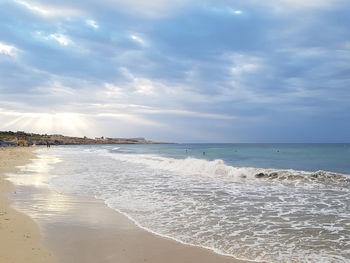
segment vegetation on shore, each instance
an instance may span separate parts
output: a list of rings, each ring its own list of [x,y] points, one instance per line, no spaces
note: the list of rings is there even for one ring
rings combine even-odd
[[[58,134],[51,135],[45,134],[27,133],[23,131],[19,131],[15,132],[11,131],[0,131],[0,142],[15,142],[19,140],[24,140],[31,144],[40,145],[46,145],[47,143],[55,145],[62,145],[85,144],[159,144],[162,142],[155,142],[146,140],[143,138],[104,138],[104,137],[92,139],[93,138],[87,138],[86,136],[82,137],[76,137],[66,136]]]

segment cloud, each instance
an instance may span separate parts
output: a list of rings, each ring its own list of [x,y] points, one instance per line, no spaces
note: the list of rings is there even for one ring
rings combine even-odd
[[[105,117],[115,119],[129,123],[134,123],[140,126],[140,125],[143,126],[145,125],[150,126],[162,126],[162,124],[133,114],[117,113],[99,113],[95,115],[98,117]]]
[[[37,0],[29,2],[22,0],[16,0],[16,3],[23,6],[29,10],[44,16],[52,16],[75,15],[83,13],[98,13],[110,11],[127,14],[130,16],[142,16],[148,18],[159,18],[168,16],[178,12],[183,8],[193,5],[192,3],[184,0],[131,0],[127,1],[119,0],[103,0],[98,2],[98,4],[94,1],[90,0],[80,1],[74,1],[74,2],[66,0],[56,1],[51,1],[49,2],[41,0]]]
[[[58,42],[60,45],[67,46],[73,42],[66,36],[62,34],[58,34],[56,33],[54,34],[50,34],[48,37],[48,39],[52,39]]]
[[[334,7],[345,1],[341,0],[278,0],[276,1],[266,1],[267,6],[268,5],[273,6],[273,10],[280,12],[290,12],[290,10],[299,10],[322,9],[328,9]]]
[[[65,86],[60,82],[56,80],[49,80],[51,81],[47,81],[44,85],[34,88],[32,91],[36,93],[43,94],[60,97],[61,96],[76,96],[77,94],[76,90],[69,87]]]
[[[45,17],[54,17],[59,16],[76,15],[80,13],[76,10],[68,8],[59,8],[56,6],[46,6],[47,2],[44,2],[44,4],[38,4],[34,1],[29,2],[21,0],[14,0],[14,2],[26,8],[30,11]]]
[[[11,56],[16,56],[18,49],[14,46],[9,45],[2,42],[0,42],[0,54],[3,54]]]
[[[153,19],[158,19],[176,16],[187,10],[193,10],[210,6],[212,10],[227,10],[234,15],[239,15],[243,14],[241,7],[248,9],[258,9],[262,8],[264,12],[271,12],[277,14],[292,14],[294,13],[315,10],[323,10],[332,9],[347,2],[344,0],[269,0],[264,1],[252,0],[221,0],[217,1],[211,0],[202,1],[196,0],[189,1],[183,0],[131,0],[127,1],[121,0],[102,0],[97,3],[91,0],[79,1],[73,1],[64,0],[47,2],[42,0],[37,0],[29,2],[22,0],[15,0],[15,2],[31,11],[46,17],[73,16],[88,13],[101,16],[104,13],[121,13],[133,17],[141,17]]]
[[[241,15],[243,12],[240,10],[230,9],[230,12],[235,15]]]
[[[36,5],[31,4],[25,1],[15,0],[15,2],[25,7],[34,12],[38,13],[42,15],[46,15],[45,16],[50,14],[51,13],[50,10],[46,9],[42,7],[40,7]]]
[[[300,14],[305,12],[309,13],[327,10],[335,9],[342,5],[346,5],[346,0],[268,0],[264,1],[254,0],[237,0],[228,0],[226,1],[212,1],[213,5],[220,5],[220,4],[228,6],[245,6],[249,10],[259,10],[259,12],[270,13],[277,15],[289,15]]]
[[[218,1],[167,1],[163,0],[131,1],[112,0],[94,1],[22,1],[2,3],[0,11],[0,29],[1,33],[0,52],[0,96],[2,111],[0,115],[6,115],[6,124],[13,117],[3,112],[33,113],[31,117],[25,114],[27,126],[40,116],[34,113],[58,114],[62,113],[77,114],[90,125],[101,129],[91,129],[91,133],[109,130],[127,135],[142,131],[146,135],[181,139],[181,135],[194,141],[199,129],[203,131],[202,140],[209,140],[216,137],[224,141],[262,139],[270,138],[269,130],[275,130],[274,134],[286,134],[286,138],[296,138],[290,131],[302,124],[313,123],[317,128],[321,122],[333,124],[345,131],[350,127],[344,123],[350,122],[348,114],[350,59],[349,7],[342,1],[288,1],[259,1],[255,0],[241,1],[222,0]],[[323,133],[332,139],[332,129],[325,128]],[[22,119],[11,124],[11,128],[20,127]],[[176,127],[186,127],[186,132],[178,133]]]
[[[96,23],[97,22],[91,19],[87,19],[89,20],[86,20],[86,24],[95,29],[99,29],[99,25]]]
[[[184,109],[174,109],[155,107],[143,105],[133,104],[114,103],[112,104],[92,104],[91,107],[98,111],[104,110],[109,111],[123,111],[135,113],[143,115],[147,115],[151,114],[158,115],[164,115],[168,116],[169,115],[188,116],[193,118],[216,119],[225,119],[227,120],[236,118],[235,116],[223,114],[208,113],[202,112],[197,112]]]
[[[144,40],[139,37],[135,35],[130,35],[130,38],[140,44],[143,45],[145,44]]]

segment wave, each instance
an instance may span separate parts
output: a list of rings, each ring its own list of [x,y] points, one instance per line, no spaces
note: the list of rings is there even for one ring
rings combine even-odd
[[[59,154],[63,161],[55,166],[56,176],[49,183],[57,192],[90,195],[102,200],[111,208],[122,213],[134,221],[139,226],[150,232],[188,244],[204,247],[219,253],[237,258],[267,262],[346,262],[347,231],[349,214],[346,201],[349,195],[349,176],[325,171],[308,172],[304,171],[230,166],[222,160],[209,161],[204,159],[190,158],[177,159],[153,154],[126,153],[109,148],[91,149],[82,153],[81,148],[58,148],[49,153]]]
[[[185,159],[178,159],[148,154],[128,154],[104,152],[107,155],[117,160],[146,165],[146,166],[155,170],[164,170],[178,173],[186,175],[212,177],[212,178],[223,179],[238,181],[258,181],[256,180],[284,183],[293,183],[298,184],[303,183],[328,185],[329,184],[344,184],[350,183],[350,176],[348,175],[321,170],[312,172],[308,171],[301,171],[290,169],[270,169],[247,167],[237,167],[228,165],[224,161],[219,159],[211,161],[189,157]]]
[[[144,165],[156,171],[160,170],[174,172],[180,175],[195,176],[226,180],[230,180],[240,182],[245,182],[249,181],[256,182],[265,182],[300,185],[314,185],[325,186],[330,185],[334,186],[347,187],[350,183],[350,175],[321,170],[317,171],[305,171],[290,169],[284,169],[244,167],[240,167],[228,165],[221,159],[211,160],[201,159],[190,157],[184,159],[180,159],[151,154],[136,154],[125,151],[119,147],[109,149],[84,149],[85,152],[94,153],[101,155],[108,156],[116,160],[121,161]],[[60,148],[55,151],[74,152],[80,152],[82,149],[66,148]]]

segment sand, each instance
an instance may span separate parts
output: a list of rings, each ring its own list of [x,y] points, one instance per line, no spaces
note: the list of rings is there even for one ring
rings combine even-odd
[[[31,150],[27,148],[0,148],[0,249],[0,262],[4,263],[11,262],[16,262],[37,263],[41,262],[45,263],[56,262],[54,257],[50,251],[42,244],[39,229],[35,222],[28,216],[22,213],[16,211],[10,207],[11,203],[6,197],[7,193],[16,191],[11,183],[4,179],[4,173],[16,171],[16,166],[26,164],[34,155]]]
[[[58,262],[73,263],[79,262],[90,263],[102,262],[135,263],[142,262],[167,263],[194,263],[198,262],[205,263],[225,263],[244,262],[228,257],[219,255],[209,250],[198,247],[185,245],[172,240],[161,237],[141,229],[125,216],[107,207],[102,201],[89,197],[58,194],[42,181],[53,175],[50,170],[45,172],[42,168],[39,172],[31,172],[27,174],[32,180],[25,179],[25,183],[16,185],[16,195],[8,182],[2,180],[0,184],[7,187],[1,187],[1,191],[12,191],[9,195],[16,209],[30,216],[18,213],[8,207],[9,203],[2,196],[0,212],[6,212],[7,224],[3,226],[1,215],[0,241],[1,247],[6,246],[6,251],[0,250],[0,262],[54,262],[51,250]],[[0,152],[1,171],[13,170],[13,166],[21,164],[27,159],[36,157],[30,151],[22,149],[15,149],[8,151]],[[34,160],[34,167],[46,167],[47,161],[51,157],[40,154],[39,158]],[[16,158],[16,160],[3,162],[4,156],[6,160]],[[30,219],[31,218],[36,222],[38,226]],[[7,236],[3,238],[3,232]],[[6,242],[10,239],[14,241]]]

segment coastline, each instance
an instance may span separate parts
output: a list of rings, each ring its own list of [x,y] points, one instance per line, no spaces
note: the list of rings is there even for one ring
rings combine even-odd
[[[12,194],[10,199],[14,201],[16,209],[30,216],[39,225],[44,243],[57,257],[59,262],[151,262],[155,263],[172,262],[201,262],[205,263],[214,262],[230,263],[247,262],[233,259],[232,257],[222,256],[204,248],[186,245],[151,233],[139,227],[127,217],[106,206],[103,201],[88,197],[72,195],[63,195],[53,191],[44,182],[50,175],[50,170],[35,172],[31,171],[30,176],[37,185],[16,186],[17,194]],[[45,168],[45,155],[39,154],[34,162]],[[26,151],[19,148],[20,154]],[[27,158],[34,158],[34,154]],[[45,259],[42,262],[51,262]]]
[[[33,149],[23,148],[14,148],[0,148],[0,244],[1,248],[0,253],[0,262],[5,262],[48,263],[52,263],[57,262],[52,252],[47,249],[42,242],[39,227],[29,216],[23,213],[19,212],[12,208],[11,202],[6,196],[11,192],[15,193],[15,186],[5,179],[5,173],[15,172],[18,170],[17,166],[26,164],[30,162],[30,159],[35,157]]]

